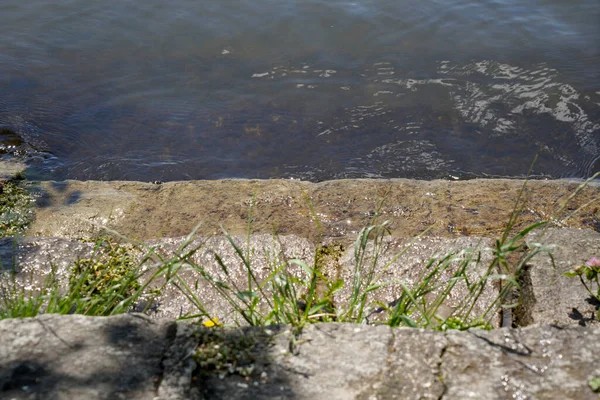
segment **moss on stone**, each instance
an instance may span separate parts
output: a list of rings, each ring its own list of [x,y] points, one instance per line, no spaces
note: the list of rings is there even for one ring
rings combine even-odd
[[[310,302],[312,305],[323,304],[322,312],[329,313],[333,313],[335,309],[335,304],[333,298],[335,291],[342,287],[342,283],[340,277],[341,267],[340,260],[344,251],[343,245],[339,244],[330,244],[317,247],[315,254],[315,260],[313,272],[311,279],[311,288],[310,292],[314,293],[313,297]],[[304,302],[308,301],[307,297],[308,293],[303,296]]]
[[[24,186],[24,181],[17,179],[4,182],[0,181],[0,238],[18,235],[24,232],[29,223],[33,220],[34,212],[32,205],[33,199]]]
[[[222,378],[231,375],[238,375],[246,378],[251,376],[255,370],[257,358],[255,349],[257,342],[256,332],[240,330],[229,330],[225,328],[206,328],[199,331],[200,338],[198,347],[194,357],[199,369],[199,373],[206,375],[214,374]]]
[[[96,253],[93,257],[77,260],[71,269],[69,277],[69,283],[71,290],[75,290],[84,296],[92,298],[105,299],[114,298],[115,304],[122,299],[133,296],[140,288],[135,262],[130,250],[126,247],[101,238],[97,243]]]

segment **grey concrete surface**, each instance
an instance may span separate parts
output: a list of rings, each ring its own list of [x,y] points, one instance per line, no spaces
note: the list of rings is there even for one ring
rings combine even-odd
[[[147,399],[153,398],[162,375],[161,361],[167,344],[167,330],[174,323],[151,321],[143,315],[125,315],[108,318],[92,318],[74,315],[68,316],[46,315],[31,319],[8,319],[0,321],[0,399],[114,399],[118,398]]]

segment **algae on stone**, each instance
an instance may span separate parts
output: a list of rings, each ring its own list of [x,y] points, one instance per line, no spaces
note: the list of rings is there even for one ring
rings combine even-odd
[[[95,255],[90,258],[79,259],[75,261],[70,271],[69,278],[70,290],[74,290],[87,297],[101,299],[112,299],[115,305],[124,298],[129,298],[135,295],[141,287],[137,276],[138,270],[130,250],[123,246],[104,240],[100,240],[97,245]]]
[[[259,331],[243,330],[228,330],[224,328],[201,328],[198,330],[199,340],[199,344],[194,357],[201,374],[215,374],[222,378],[229,375],[239,375],[243,377],[250,377],[254,372],[256,367],[257,355],[255,349],[257,342],[257,335],[263,336]]]
[[[32,197],[23,186],[22,181],[16,179],[3,182],[0,181],[0,238],[18,235],[22,233],[33,218],[34,213],[32,205]]]
[[[340,278],[341,269],[340,260],[344,251],[343,245],[338,244],[322,245],[316,249],[314,266],[311,278],[309,292],[313,293],[313,299],[307,299],[308,292],[302,296],[301,307],[306,305],[306,302],[310,302],[313,306],[318,305],[322,305],[321,310],[326,313],[334,313],[336,306],[334,300],[334,293],[343,286],[343,282]]]

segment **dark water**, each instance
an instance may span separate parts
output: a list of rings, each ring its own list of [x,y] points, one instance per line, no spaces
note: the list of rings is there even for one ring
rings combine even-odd
[[[15,137],[0,137],[0,151],[27,159],[35,176],[50,178],[158,180],[291,177],[314,180],[355,177],[467,178],[477,176],[523,176],[536,155],[541,150],[534,175],[552,177],[584,177],[600,170],[600,0],[450,0],[440,1],[369,0],[359,1],[319,0],[142,0],[1,0],[0,5],[0,127],[14,130],[25,143],[9,147]]]

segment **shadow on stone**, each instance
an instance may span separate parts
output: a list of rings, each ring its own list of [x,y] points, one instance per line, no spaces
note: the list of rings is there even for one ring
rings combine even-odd
[[[572,320],[577,321],[578,326],[587,326],[593,323],[597,322],[598,311],[600,308],[600,302],[596,299],[591,296],[584,300],[587,303],[595,307],[595,312],[589,312],[589,317],[587,317],[576,308],[572,308],[572,312],[568,315]]]
[[[286,376],[280,368],[274,368],[275,360],[271,357],[271,352],[275,345],[278,335],[281,343],[289,348],[291,342],[286,344],[284,340],[291,340],[292,336],[289,331],[285,332],[288,327],[280,326],[272,326],[265,329],[254,327],[248,327],[236,329],[220,329],[200,328],[197,332],[199,337],[198,350],[195,357],[197,366],[192,375],[192,392],[201,398],[210,399],[279,399],[283,398],[290,399],[296,398]]]
[[[0,239],[0,272],[3,271],[14,270],[16,261],[16,256],[18,244],[16,239],[12,237],[8,237]]]
[[[44,394],[51,394],[56,386],[57,380],[52,378],[47,366],[32,360],[24,359],[3,366],[0,376],[0,392],[3,397],[14,399],[25,398],[32,396],[38,397]],[[51,395],[45,398],[52,399],[57,397]]]
[[[23,398],[48,399],[73,398],[152,398],[162,374],[162,358],[167,342],[167,324],[153,322],[143,317],[120,316],[109,319],[78,316],[58,316],[46,315],[35,319],[5,320],[0,322],[0,398]]]
[[[72,191],[68,196],[66,200],[66,204],[68,205],[72,205],[78,203],[81,198],[81,192],[79,191]]]
[[[70,190],[71,185],[69,181],[65,181],[57,182],[51,181],[46,185],[36,185],[32,190],[36,199],[36,206],[40,208],[45,208],[53,206],[71,206],[77,204],[82,197],[82,192],[79,190]]]

